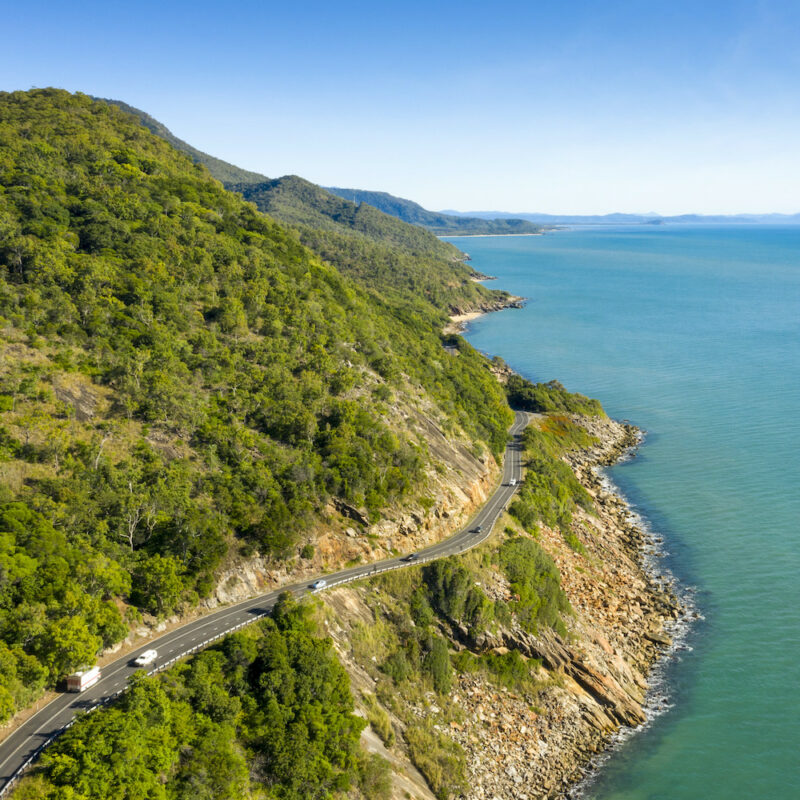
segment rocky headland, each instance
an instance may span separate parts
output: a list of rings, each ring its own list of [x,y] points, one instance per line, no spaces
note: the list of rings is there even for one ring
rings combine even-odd
[[[671,628],[684,612],[673,591],[646,566],[645,554],[651,543],[623,498],[611,491],[597,468],[615,462],[639,443],[639,432],[633,426],[598,417],[572,417],[598,439],[595,447],[570,453],[567,461],[593,499],[594,513],[581,511],[572,521],[572,532],[581,544],[568,544],[562,532],[542,526],[538,541],[557,563],[563,587],[575,612],[568,620],[566,637],[544,627],[535,636],[515,624],[475,636],[473,632],[448,630],[451,650],[457,652],[469,646],[472,651],[502,654],[513,650],[539,663],[537,697],[504,688],[481,674],[458,674],[445,710],[443,701],[432,693],[413,704],[410,719],[422,719],[463,748],[466,765],[466,800],[560,798],[587,773],[593,757],[605,750],[614,734],[623,726],[635,727],[645,722],[649,671],[671,643]],[[331,613],[326,625],[349,672],[355,689],[367,698],[378,689],[381,680],[369,664],[361,663],[352,645],[353,619],[364,625],[380,625],[382,610],[375,608],[366,588],[351,587],[330,593],[324,600]],[[394,765],[396,797],[432,797],[410,760],[402,738],[410,716],[389,713],[397,734],[395,746],[387,749],[381,742],[377,748]],[[499,573],[481,587],[491,598],[509,597],[509,585]],[[375,738],[368,729],[364,741],[375,748]],[[502,536],[503,519],[496,526],[495,536]]]

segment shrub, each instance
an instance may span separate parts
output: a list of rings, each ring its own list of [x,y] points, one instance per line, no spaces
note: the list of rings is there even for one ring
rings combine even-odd
[[[541,624],[551,627],[563,635],[567,633],[561,615],[572,611],[569,602],[560,585],[560,574],[554,560],[533,540],[522,536],[504,541],[498,552],[499,562],[505,573],[517,598],[510,604],[521,625],[530,632],[536,632]]]
[[[484,672],[496,681],[507,688],[517,690],[530,687],[533,682],[532,670],[540,667],[540,662],[535,659],[526,660],[515,650],[504,653],[489,652],[480,655],[476,655],[464,650],[453,657],[453,663],[456,670],[461,673],[471,674],[479,672]]]
[[[304,559],[313,559],[315,552],[315,548],[313,544],[307,542],[301,549],[300,553],[300,557]]]
[[[391,770],[389,762],[374,752],[373,754],[363,754],[358,761],[358,782],[363,796],[369,800],[390,800],[392,787]]]
[[[588,398],[580,394],[568,392],[562,384],[557,381],[551,381],[547,383],[533,383],[517,375],[511,375],[506,384],[506,391],[509,402],[512,407],[534,412],[551,412],[558,411],[581,414],[589,416],[606,416],[598,400]]]
[[[409,752],[412,761],[424,776],[437,798],[446,800],[467,790],[466,763],[463,750],[460,745],[434,729],[431,723],[427,722],[411,725],[405,730],[405,738],[409,747]]]
[[[452,666],[447,643],[442,637],[434,636],[430,648],[423,661],[423,667],[426,673],[431,677],[435,691],[440,694],[447,695],[452,687]]]
[[[546,420],[541,429],[528,428],[523,437],[526,456],[526,475],[516,499],[509,510],[529,532],[534,532],[536,523],[540,521],[551,527],[569,527],[575,507],[580,507],[588,511],[593,509],[591,497],[567,464],[561,460],[562,454],[568,450],[591,445],[595,440],[582,428],[563,417],[551,417]]]
[[[389,715],[386,711],[380,704],[375,696],[367,693],[364,697],[367,715],[367,719],[371,727],[387,747],[393,746],[395,740],[395,735]]]
[[[450,622],[466,624],[470,628],[480,632],[488,626],[493,618],[493,607],[491,602],[479,587],[475,586],[473,574],[455,556],[436,561],[424,567],[423,575],[428,591],[428,595],[431,606]]]

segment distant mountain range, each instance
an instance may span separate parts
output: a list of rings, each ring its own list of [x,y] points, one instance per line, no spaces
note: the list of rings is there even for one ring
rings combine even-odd
[[[145,112],[122,101],[102,98],[92,98],[113,104],[138,117],[143,125],[197,162],[205,165],[214,177],[286,224],[312,226],[316,228],[349,228],[372,237],[376,236],[396,246],[409,235],[362,209],[362,215],[354,214],[354,206],[365,204],[385,214],[438,235],[512,235],[540,233],[549,226],[576,224],[657,224],[670,223],[743,224],[800,224],[800,214],[674,215],[615,213],[600,215],[564,215],[540,213],[513,213],[501,211],[430,211],[415,202],[383,192],[337,187],[321,187],[296,176],[271,179],[262,174],[246,170],[203,152],[177,137],[162,123]],[[340,200],[349,201],[347,208]]]
[[[245,198],[256,203],[261,210],[271,214],[284,223],[295,225],[310,225],[317,228],[346,227],[372,233],[376,227],[392,228],[374,218],[354,221],[353,204],[366,204],[390,216],[438,235],[540,234],[542,227],[508,214],[497,220],[431,212],[414,202],[385,193],[332,187],[320,187],[294,175],[271,179],[264,175],[246,170],[203,152],[177,137],[162,123],[143,111],[120,100],[96,97],[92,99],[112,104],[138,117],[144,126],[198,163],[205,165],[214,177],[230,189],[242,193]],[[395,240],[407,238],[402,231],[395,230],[388,238]],[[342,205],[341,199],[349,201],[347,208]],[[360,216],[370,216],[366,208]]]
[[[534,234],[543,232],[541,226],[534,224],[530,221],[507,214],[496,215],[503,218],[492,218],[491,214],[479,215],[468,215],[455,212],[434,212],[427,210],[415,202],[383,192],[337,187],[323,187],[329,192],[357,204],[366,203],[405,222],[423,227],[438,235],[486,235],[509,234]]]
[[[497,211],[479,211],[459,212],[452,209],[440,212],[446,215],[459,216],[470,219],[490,219],[498,221],[505,219],[524,220],[544,226],[570,224],[642,224],[687,223],[740,224],[744,223],[755,224],[800,224],[800,214],[779,214],[775,213],[761,214],[713,215],[689,214],[665,216],[654,213],[650,214],[613,213],[604,215],[559,215],[540,213],[513,213]]]
[[[173,135],[166,126],[145,112],[119,100],[92,98],[114,105],[138,118],[142,125],[196,162],[201,164],[230,191],[238,193],[281,224],[290,226],[298,232],[302,242],[346,274],[386,296],[396,296],[398,292],[408,299],[409,289],[414,288],[413,296],[429,302],[442,312],[458,313],[479,308],[503,306],[508,300],[508,293],[489,289],[473,280],[481,276],[464,263],[466,256],[452,244],[441,240],[423,225],[406,223],[396,215],[384,212],[367,202],[354,203],[300,177],[291,175],[273,179],[241,168],[205,153]],[[486,220],[477,220],[476,233],[487,233],[493,230]],[[515,220],[503,220],[501,225],[510,232],[515,230]],[[470,230],[470,222],[460,217],[452,217],[465,230]],[[523,233],[540,227],[522,221]]]

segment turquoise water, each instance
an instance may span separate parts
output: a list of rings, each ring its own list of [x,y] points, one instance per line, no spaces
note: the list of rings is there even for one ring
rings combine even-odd
[[[530,298],[526,308],[487,315],[472,324],[467,338],[479,349],[500,356],[533,380],[560,379],[569,389],[598,397],[612,416],[629,419],[648,432],[637,458],[612,470],[611,477],[666,542],[666,565],[685,586],[696,586],[695,603],[703,616],[688,633],[689,648],[666,666],[664,689],[672,708],[618,746],[584,793],[595,800],[800,798],[800,385],[800,228],[666,226],[562,231],[540,237],[454,239],[478,269],[498,277],[491,285]]]

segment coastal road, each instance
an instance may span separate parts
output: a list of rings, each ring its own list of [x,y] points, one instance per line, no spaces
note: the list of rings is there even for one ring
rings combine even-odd
[[[37,712],[0,744],[0,797],[10,790],[19,775],[38,757],[39,753],[72,724],[77,712],[92,710],[111,701],[126,689],[129,679],[137,670],[132,661],[144,651],[153,648],[158,650],[158,661],[149,674],[165,669],[180,659],[204,648],[213,642],[269,614],[279,596],[287,591],[298,598],[314,592],[309,581],[303,581],[221,609],[147,642],[134,651],[104,667],[100,681],[82,694],[62,694]],[[510,429],[511,438],[505,452],[502,483],[485,504],[474,516],[467,527],[450,537],[415,554],[411,558],[407,555],[342,570],[325,576],[326,589],[391,570],[419,564],[465,551],[484,541],[490,534],[493,526],[517,489],[509,484],[511,478],[518,485],[522,475],[522,450],[521,435],[530,418],[523,412],[515,412],[515,420]]]

